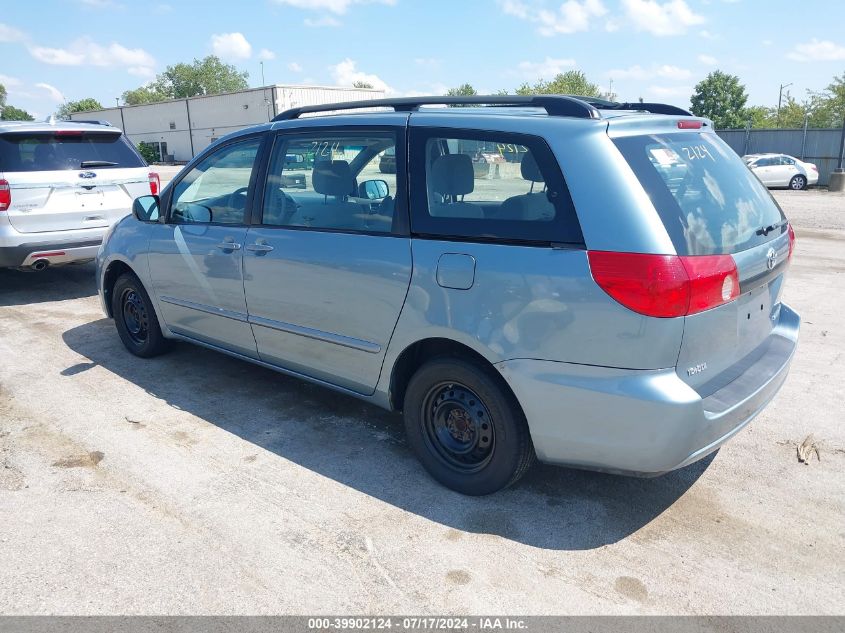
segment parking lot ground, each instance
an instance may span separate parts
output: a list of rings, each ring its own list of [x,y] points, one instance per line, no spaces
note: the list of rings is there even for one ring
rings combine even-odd
[[[168,356],[146,361],[129,356],[98,306],[91,264],[36,273],[0,272],[0,614],[489,613],[542,614],[637,613],[663,614],[842,613],[845,590],[845,319],[845,197],[816,192],[782,192],[777,196],[797,225],[798,243],[784,298],[804,317],[801,341],[788,383],[771,406],[712,458],[656,479],[636,479],[539,466],[514,488],[486,498],[464,498],[433,483],[409,453],[398,417],[343,396],[203,349],[178,344]],[[812,432],[822,459],[799,464],[795,446]]]

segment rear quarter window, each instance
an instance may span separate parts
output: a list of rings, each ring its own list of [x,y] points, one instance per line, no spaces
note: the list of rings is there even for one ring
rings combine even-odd
[[[679,255],[729,254],[752,248],[777,237],[783,231],[772,231],[765,235],[759,230],[785,222],[784,215],[766,188],[728,145],[712,133],[675,133],[671,134],[634,136],[613,139],[653,202]]]
[[[412,128],[410,161],[411,165],[412,232],[417,235],[467,240],[544,244],[556,243],[583,246],[583,238],[571,198],[557,162],[551,150],[541,137],[501,132],[444,128]]]
[[[26,172],[86,169],[85,162],[98,162],[90,168],[100,169],[145,167],[144,162],[122,134],[87,132],[77,135],[58,135],[51,133],[22,134],[16,133],[0,135],[0,171],[13,172]]]

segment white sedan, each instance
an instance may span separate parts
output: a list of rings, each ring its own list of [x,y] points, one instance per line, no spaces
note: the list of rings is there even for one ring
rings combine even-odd
[[[794,157],[782,154],[752,154],[743,156],[743,160],[752,172],[768,187],[787,187],[794,190],[802,190],[808,186],[817,184],[819,175],[817,165],[810,163],[804,162]]]

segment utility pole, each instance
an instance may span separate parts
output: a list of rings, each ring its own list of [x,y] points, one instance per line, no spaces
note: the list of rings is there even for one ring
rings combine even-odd
[[[119,97],[115,97],[116,105],[116,107],[119,107]]]
[[[263,88],[265,86],[264,69],[264,62],[260,60],[261,78],[261,84]]]
[[[787,84],[781,84],[779,88],[779,94],[776,119],[777,121],[777,128],[780,128],[780,115],[782,99],[783,89],[793,85],[793,83],[789,83]]]

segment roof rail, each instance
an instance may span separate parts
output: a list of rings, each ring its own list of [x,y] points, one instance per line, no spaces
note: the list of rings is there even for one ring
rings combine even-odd
[[[550,116],[566,116],[580,118],[597,119],[601,118],[599,110],[622,110],[643,111],[658,114],[693,116],[690,112],[669,104],[653,103],[619,103],[591,97],[564,95],[477,95],[473,96],[438,96],[408,97],[354,101],[317,105],[302,106],[285,110],[272,119],[273,122],[298,119],[302,114],[383,107],[392,108],[396,112],[413,112],[425,105],[454,105],[459,106],[478,105],[535,107],[544,108]]]
[[[382,107],[388,107],[397,112],[410,112],[418,110],[422,105],[458,105],[462,106],[473,105],[512,106],[537,107],[544,108],[550,116],[567,116],[580,118],[599,119],[600,115],[596,108],[580,98],[560,95],[539,95],[523,96],[502,95],[448,96],[409,97],[355,101],[318,105],[304,106],[285,110],[271,120],[280,121],[298,119],[302,114],[321,112]]]

